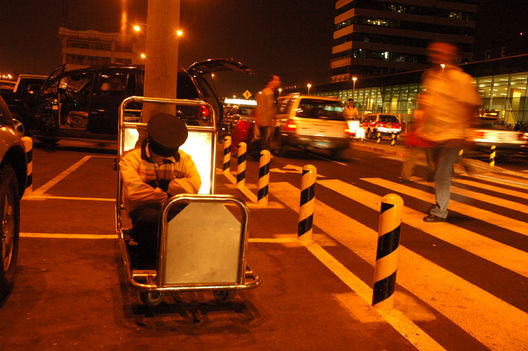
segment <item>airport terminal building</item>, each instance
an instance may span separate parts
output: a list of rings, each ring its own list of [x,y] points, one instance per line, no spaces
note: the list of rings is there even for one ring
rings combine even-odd
[[[499,119],[503,120],[505,125],[514,125],[519,122],[528,124],[528,103],[527,99],[528,81],[528,54],[472,62],[460,65],[461,68],[475,79],[475,83],[482,99],[482,109],[487,112],[497,113]],[[400,113],[402,121],[406,120],[416,106],[416,97],[421,88],[421,77],[424,71],[418,70],[407,72],[376,76],[359,79],[355,82],[355,88],[352,80],[325,84],[312,87],[312,94],[322,96],[336,96],[344,102],[351,98],[353,98],[361,114],[372,112]]]

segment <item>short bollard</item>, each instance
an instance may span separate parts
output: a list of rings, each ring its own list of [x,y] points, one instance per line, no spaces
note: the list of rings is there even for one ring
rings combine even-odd
[[[269,192],[269,181],[270,161],[271,157],[270,156],[270,152],[267,150],[263,150],[260,152],[259,163],[259,172],[258,187],[258,191],[257,202],[262,205],[267,206],[268,202]]]
[[[231,149],[231,137],[227,135],[224,139],[223,148],[223,173],[230,173],[230,169]]]
[[[381,143],[381,134],[379,131],[377,134],[377,138],[376,143],[379,144]]]
[[[390,145],[393,146],[395,145],[396,139],[396,134],[392,134],[391,137],[391,141]]]
[[[312,239],[312,233],[314,209],[315,197],[315,184],[317,176],[317,170],[315,166],[308,164],[303,167],[301,184],[300,207],[299,213],[298,234],[298,239],[308,241]]]
[[[237,169],[237,186],[245,186],[246,161],[247,144],[244,142],[240,142],[238,148]]]
[[[21,139],[24,145],[26,155],[27,165],[27,173],[26,188],[24,193],[24,197],[33,195],[32,194],[33,187],[32,182],[32,166],[33,162],[32,157],[33,159],[33,153],[32,148],[33,150],[33,145],[32,138],[27,136],[25,136],[21,138]]]
[[[494,145],[492,145],[490,149],[489,164],[492,167],[496,166],[495,165],[496,150],[496,146]]]
[[[382,198],[381,208],[378,227],[378,238],[376,260],[374,276],[372,305],[377,308],[384,310],[391,310],[393,306],[393,296],[396,279],[397,265],[397,256],[399,244],[401,222],[403,205],[403,201],[400,196],[393,194],[388,194]]]

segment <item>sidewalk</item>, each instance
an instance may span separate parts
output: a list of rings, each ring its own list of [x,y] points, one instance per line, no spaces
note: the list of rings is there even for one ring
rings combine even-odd
[[[384,140],[379,144],[374,141],[352,141],[349,146],[353,149],[358,149],[375,152],[402,158],[405,159],[408,151],[406,146],[402,144],[402,141],[397,142],[394,146],[390,146],[390,141]],[[474,159],[465,158],[465,162],[473,169],[476,174],[489,174],[500,175],[514,181],[528,185],[528,174],[508,170],[497,166],[491,167],[488,163]],[[455,174],[467,174],[463,167],[458,163],[455,169]],[[419,160],[425,162],[425,156]]]

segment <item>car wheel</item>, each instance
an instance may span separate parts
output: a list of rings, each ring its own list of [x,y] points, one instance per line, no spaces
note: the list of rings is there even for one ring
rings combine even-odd
[[[332,149],[331,152],[331,157],[335,160],[341,160],[343,157],[344,149]]]
[[[4,165],[0,170],[0,228],[1,246],[0,269],[0,301],[3,301],[9,294],[14,284],[18,251],[20,208],[18,192],[18,184],[14,170],[10,165]]]

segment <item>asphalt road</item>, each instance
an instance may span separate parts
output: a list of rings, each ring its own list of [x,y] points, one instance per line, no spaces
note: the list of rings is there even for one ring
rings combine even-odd
[[[528,272],[526,268],[528,186],[510,176],[484,171],[471,177],[460,172],[455,181],[449,223],[425,224],[420,220],[434,201],[432,184],[423,182],[424,168],[418,167],[414,183],[402,185],[397,182],[401,161],[397,152],[374,153],[368,148],[350,148],[341,162],[331,161],[319,155],[292,150],[285,158],[274,157],[271,164],[270,202],[266,209],[253,205],[244,193],[256,193],[257,163],[248,160],[246,192],[241,192],[219,171],[217,175],[217,193],[232,193],[246,199],[250,207],[248,262],[263,278],[263,284],[257,289],[239,293],[233,303],[217,304],[210,293],[185,293],[168,299],[157,308],[145,308],[124,277],[114,229],[114,202],[116,182],[112,149],[61,142],[54,151],[36,146],[34,151],[33,196],[23,200],[19,268],[15,289],[0,311],[0,345],[7,350],[134,349],[175,348],[193,350],[214,349],[245,350],[335,350],[480,349],[515,350],[528,349]],[[401,232],[396,293],[392,313],[378,312],[370,306],[371,290],[375,259],[380,198],[391,191],[402,196],[406,207]],[[313,243],[303,244],[296,239],[301,167],[308,163],[316,166],[318,171]]]

